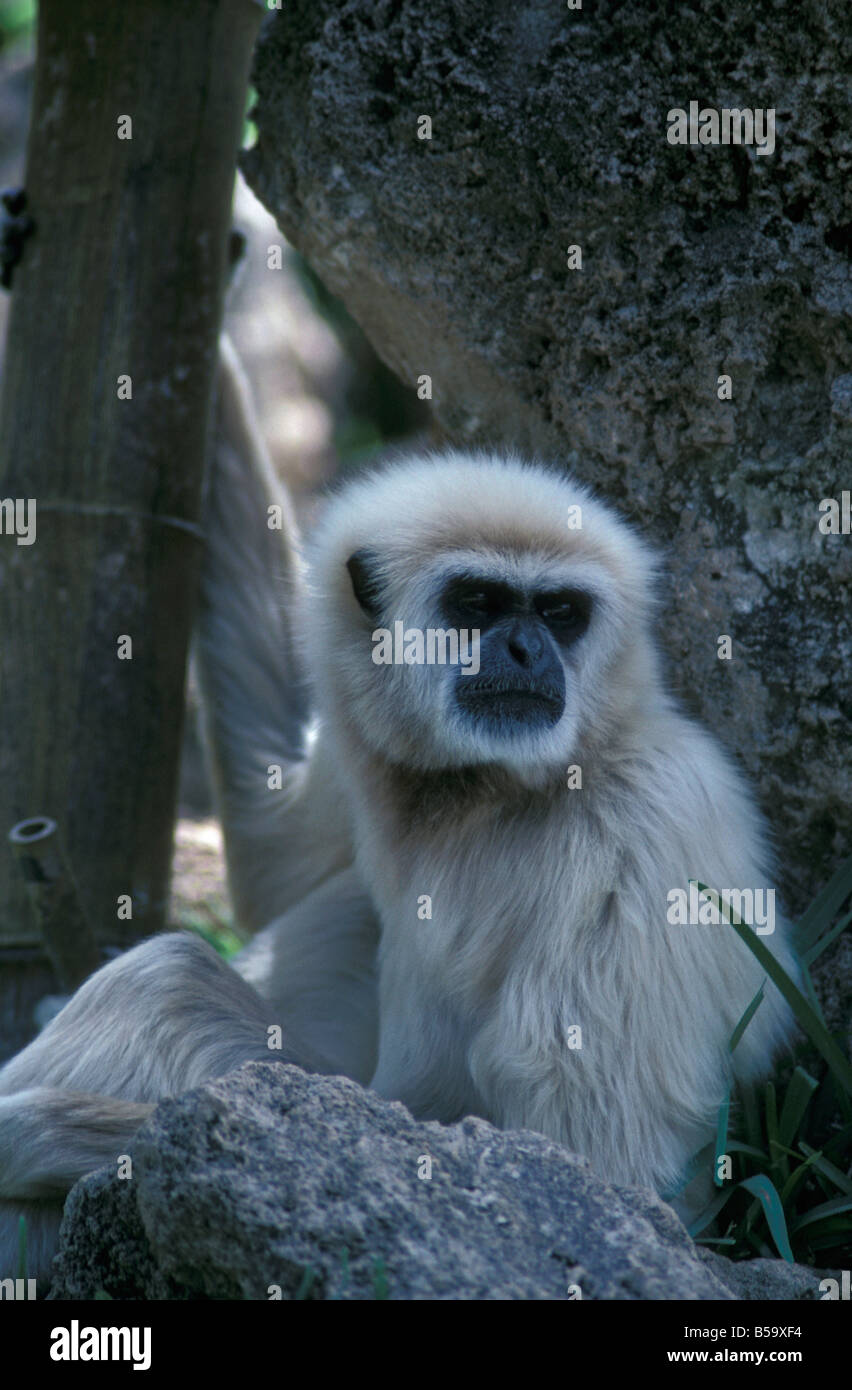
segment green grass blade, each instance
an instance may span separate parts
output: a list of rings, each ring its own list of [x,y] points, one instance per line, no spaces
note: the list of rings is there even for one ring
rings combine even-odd
[[[823,1057],[848,1096],[852,1097],[852,1067],[830,1035],[824,1024],[808,1001],[765,945],[762,939],[723,903],[718,893],[699,882],[699,891],[712,894],[718,908],[728,923],[766,971],[770,978],[790,1005],[797,1019]],[[850,875],[852,875],[852,861],[850,861]]]
[[[763,1133],[760,1119],[756,1088],[750,1084],[745,1084],[741,1089],[741,1096],[746,1135],[749,1143],[752,1147],[761,1148],[763,1139]]]
[[[765,1090],[765,1107],[767,1136],[770,1147],[770,1156],[772,1152],[772,1146],[777,1143],[779,1138],[776,1094],[773,1082],[767,1082]]]
[[[819,1082],[811,1076],[802,1068],[797,1066],[794,1071],[788,1084],[778,1125],[778,1139],[781,1144],[787,1146],[791,1145],[797,1133],[812,1096],[819,1086]]]
[[[823,1151],[812,1149],[805,1141],[800,1141],[800,1147],[814,1167],[839,1189],[841,1193],[852,1195],[852,1180],[841,1169],[837,1167],[826,1158]]]
[[[202,919],[199,914],[185,916],[181,924],[185,930],[189,930],[198,935],[210,945],[225,959],[229,959],[245,946],[246,942],[221,917],[212,924]]]
[[[805,995],[819,1020],[825,1025],[825,1019],[814,988],[810,972],[807,966],[803,964],[802,969],[802,975]]]
[[[848,1222],[842,1220],[833,1222],[828,1220],[822,1226],[809,1230],[807,1240],[808,1245],[813,1251],[824,1250],[837,1250],[837,1264],[848,1259],[848,1255],[850,1232],[850,1226]]]
[[[765,1109],[767,1138],[770,1157],[770,1169],[776,1177],[784,1181],[788,1175],[788,1166],[781,1151],[780,1144],[776,1094],[774,1084],[768,1081],[765,1091]]]
[[[813,946],[803,954],[802,958],[804,965],[809,967],[833,942],[847,927],[852,921],[852,912],[849,912],[829,931],[819,938]]]
[[[792,1264],[794,1260],[781,1200],[775,1186],[766,1174],[759,1174],[742,1181],[739,1185],[758,1199],[762,1208],[774,1242],[782,1258]]]
[[[739,1141],[732,1140],[729,1138],[727,1142],[727,1152],[739,1152],[754,1159],[763,1165],[769,1163],[769,1157],[765,1150]]]
[[[845,1124],[842,1129],[831,1137],[822,1147],[823,1154],[835,1154],[842,1156],[847,1155],[852,1149],[852,1122]]]
[[[784,1154],[786,1157],[794,1159],[797,1163],[800,1159],[801,1155],[797,1150],[785,1146],[776,1140],[775,1143],[775,1147],[778,1152]]]
[[[693,1238],[704,1230],[723,1208],[730,1199],[736,1188],[730,1184],[724,1191],[716,1196],[713,1200],[693,1221],[687,1228],[689,1235]]]
[[[845,1194],[812,1208],[797,1219],[793,1226],[793,1234],[797,1234],[804,1229],[827,1218],[845,1214],[852,1211],[852,1195]],[[848,1224],[848,1229],[852,1234],[852,1220]]]
[[[811,1155],[790,1173],[781,1191],[781,1199],[782,1207],[787,1210],[795,1193],[812,1168],[815,1160]]]
[[[765,985],[765,979],[759,989],[747,1007],[739,1021],[729,1042],[729,1051],[733,1053],[742,1037],[748,1024],[762,1001],[764,997]]]
[[[840,865],[840,866],[829,882],[817,896],[800,919],[794,931],[795,944],[800,955],[805,955],[830,925],[847,898],[852,894],[852,855]]]

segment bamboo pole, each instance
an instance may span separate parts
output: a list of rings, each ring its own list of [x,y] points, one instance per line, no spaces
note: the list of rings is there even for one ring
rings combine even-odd
[[[16,821],[42,813],[57,823],[86,919],[100,943],[125,944],[164,925],[182,720],[185,666],[202,541],[199,524],[206,435],[212,398],[235,162],[241,135],[252,46],[263,7],[250,0],[40,0],[34,98],[27,156],[27,210],[36,225],[15,275],[0,417],[0,749],[0,947],[34,945],[39,935],[6,836]],[[7,500],[30,506],[35,540],[13,534]]]

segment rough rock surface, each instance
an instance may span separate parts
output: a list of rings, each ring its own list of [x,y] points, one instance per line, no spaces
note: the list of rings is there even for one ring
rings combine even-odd
[[[593,1175],[586,1162],[533,1132],[502,1132],[475,1118],[450,1127],[414,1121],[403,1105],[384,1101],[347,1079],[310,1077],[294,1067],[263,1063],[249,1065],[180,1099],[162,1103],[132,1145],[133,1177],[121,1181],[105,1169],[76,1185],[67,1205],[51,1298],[91,1298],[101,1289],[115,1298],[269,1298],[269,1285],[279,1285],[284,1299],[568,1299],[577,1284],[584,1299],[725,1299],[733,1296],[703,1262],[672,1209],[649,1191],[610,1186]]]
[[[780,1259],[761,1259],[733,1262],[705,1248],[698,1252],[705,1265],[740,1299],[751,1301],[818,1301],[824,1298],[826,1292],[820,1289],[820,1283],[828,1277],[834,1278],[839,1286],[841,1282],[841,1271],[818,1270],[798,1264],[789,1264]]]
[[[431,374],[436,421],[454,441],[497,442],[552,456],[602,491],[665,549],[670,573],[665,619],[672,682],[754,774],[780,843],[788,900],[797,911],[849,849],[852,811],[849,673],[852,668],[852,537],[818,532],[819,502],[849,487],[852,432],[852,117],[847,88],[852,52],[847,0],[821,0],[791,9],[787,0],[675,3],[584,0],[582,10],[525,0],[290,0],[268,23],[256,63],[258,146],[243,159],[249,181],[283,228],[406,381]],[[744,146],[672,146],[666,141],[667,111],[695,100],[710,107],[776,108],[777,142],[773,155]],[[717,660],[718,635],[733,637],[733,661]],[[717,399],[717,377],[732,376],[733,399]],[[570,245],[582,246],[583,270],[568,269]],[[421,115],[432,117],[432,140],[416,137]]]

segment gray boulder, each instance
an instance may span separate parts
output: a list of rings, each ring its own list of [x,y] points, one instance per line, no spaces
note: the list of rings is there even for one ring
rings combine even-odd
[[[51,1298],[86,1300],[102,1290],[115,1298],[268,1298],[274,1285],[285,1299],[568,1299],[580,1292],[584,1299],[733,1299],[733,1295],[702,1260],[674,1212],[650,1191],[612,1186],[593,1175],[586,1162],[533,1132],[502,1132],[476,1118],[450,1126],[416,1122],[401,1104],[386,1102],[347,1079],[311,1077],[291,1066],[255,1062],[176,1100],[163,1101],[132,1145],[132,1179],[102,1170],[76,1185],[67,1203]]]

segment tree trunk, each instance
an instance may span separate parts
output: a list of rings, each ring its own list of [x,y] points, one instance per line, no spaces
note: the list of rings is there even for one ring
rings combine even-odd
[[[202,543],[199,524],[205,444],[212,397],[235,160],[241,137],[251,52],[262,8],[252,0],[43,0],[39,8],[38,55],[27,163],[28,210],[37,225],[16,272],[0,418],[0,499],[35,499],[35,542],[20,545],[5,516],[0,549],[0,942],[25,957],[37,938],[23,883],[5,836],[24,817],[52,816],[97,940],[125,944],[164,925],[182,720],[185,664]],[[128,895],[132,917],[117,916],[122,895]]]

